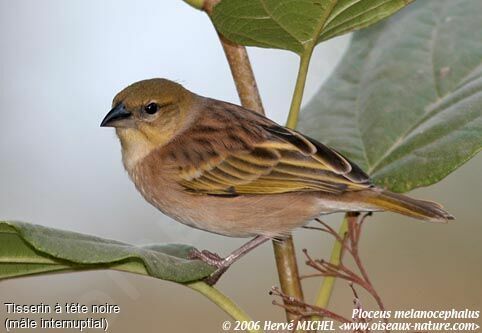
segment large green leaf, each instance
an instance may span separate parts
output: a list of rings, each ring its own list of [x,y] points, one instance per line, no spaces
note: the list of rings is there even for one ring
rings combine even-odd
[[[187,260],[188,253],[193,248],[186,245],[174,244],[143,246],[135,246],[115,241],[77,233],[49,228],[37,225],[20,222],[0,222],[0,279],[48,272],[102,269],[113,269],[147,275],[161,279],[184,283],[200,280],[213,272],[214,268],[196,260]]]
[[[390,15],[414,0],[266,0],[223,0],[215,7],[211,18],[218,31],[231,40],[239,44],[244,45],[284,49],[290,50],[300,54],[310,47],[320,42],[345,33],[368,26]]]
[[[482,45],[480,35],[482,28],[482,0],[426,0],[418,2],[384,22],[354,35],[351,45],[336,70],[302,112],[300,129],[343,152],[372,175],[376,183],[396,191],[403,192],[419,186],[425,186],[437,182],[475,155],[482,147]]]

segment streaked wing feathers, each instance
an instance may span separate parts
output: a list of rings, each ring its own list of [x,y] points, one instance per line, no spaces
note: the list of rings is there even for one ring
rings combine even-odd
[[[331,193],[338,193],[365,188],[371,186],[368,176],[358,167],[345,158],[341,154],[313,139],[307,137],[295,131],[278,125],[268,119],[253,112],[232,104],[210,100],[212,102],[202,114],[202,119],[183,134],[176,142],[176,150],[167,148],[166,153],[175,165],[179,166],[179,181],[188,191],[215,195],[260,194],[269,194],[304,191],[321,191]]]

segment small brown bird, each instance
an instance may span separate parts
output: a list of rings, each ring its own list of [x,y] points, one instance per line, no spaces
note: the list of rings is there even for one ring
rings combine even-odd
[[[186,225],[226,236],[255,238],[224,259],[207,251],[193,253],[193,257],[201,259],[219,268],[210,281],[214,283],[230,264],[249,250],[271,238],[283,237],[295,228],[300,227],[322,214],[351,211],[391,211],[427,221],[443,222],[455,218],[436,203],[418,200],[384,190],[373,185],[367,175],[355,164],[336,151],[309,137],[280,125],[255,112],[233,104],[196,95],[178,84],[165,79],[151,79],[134,83],[118,93],[113,102],[113,106],[100,125],[114,127],[121,142],[123,163],[130,177],[145,199],[165,214]]]

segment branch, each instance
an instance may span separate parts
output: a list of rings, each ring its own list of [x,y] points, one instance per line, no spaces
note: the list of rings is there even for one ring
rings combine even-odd
[[[286,294],[302,302],[304,298],[300,280],[299,273],[295,253],[293,238],[290,235],[290,237],[281,241],[273,240],[273,246],[280,284],[282,291]],[[287,321],[294,320],[297,318],[290,311],[286,310]]]
[[[220,40],[230,67],[231,71],[241,103],[244,107],[262,114],[264,114],[264,110],[255,79],[251,66],[247,52],[245,47],[231,42],[219,34],[218,35]]]
[[[229,64],[231,71],[241,103],[245,107],[260,113],[264,115],[264,110],[254,75],[246,49],[244,46],[233,43],[219,33],[217,33]],[[210,17],[215,5],[221,1],[219,0],[190,0],[198,3],[202,2],[202,8]]]

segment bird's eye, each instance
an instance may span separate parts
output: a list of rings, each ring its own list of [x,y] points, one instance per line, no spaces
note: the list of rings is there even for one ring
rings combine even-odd
[[[145,112],[152,115],[153,114],[155,114],[157,112],[159,108],[157,104],[155,103],[151,103],[144,107]]]

